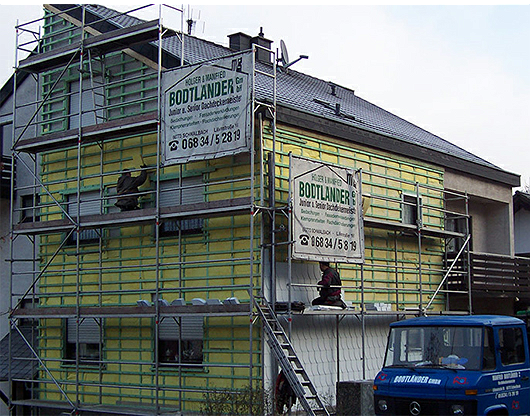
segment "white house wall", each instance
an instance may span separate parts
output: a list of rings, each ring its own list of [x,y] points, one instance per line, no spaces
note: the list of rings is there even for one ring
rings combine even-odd
[[[478,252],[500,254],[514,256],[514,227],[513,220],[512,187],[505,185],[486,181],[460,173],[446,170],[444,174],[444,189],[468,195],[469,199],[469,214],[472,220],[472,242],[473,251]],[[465,209],[463,200],[453,201],[448,202],[448,209],[459,212],[464,213]]]
[[[27,261],[34,258],[34,248],[38,249],[38,238],[33,243],[27,236],[17,236],[13,242],[13,253],[18,262],[11,267],[9,262],[10,254],[9,234],[10,230],[10,200],[2,199],[0,203],[0,291],[0,331],[0,339],[8,332],[8,325],[7,312],[9,308],[9,292],[10,272],[26,273],[18,276],[13,285],[13,299],[12,303],[14,306],[30,286],[33,280],[33,264]],[[22,160],[32,169],[35,163],[29,155],[22,154],[16,167],[16,185],[18,189],[15,199],[15,206],[20,208],[20,196],[24,194],[31,194],[31,190],[20,190],[23,185],[35,185],[35,180],[32,174],[20,161]],[[17,89],[17,103],[27,103],[35,101],[35,80],[31,77],[27,77]],[[12,123],[13,103],[11,95],[0,107],[0,124]],[[25,107],[17,111],[17,126],[22,126],[33,114],[35,110],[35,104],[30,107]],[[35,137],[35,128],[31,127],[25,132],[25,137]],[[16,213],[14,223],[18,222],[20,218],[20,213]],[[22,128],[18,128],[17,133],[21,132]]]
[[[515,221],[514,223],[516,228],[515,231],[515,254],[530,254],[530,211],[522,208],[516,212],[514,217]]]
[[[396,320],[395,317],[385,316],[377,316],[365,317],[365,371],[363,375],[362,346],[362,324],[360,318],[353,315],[345,316],[339,323],[339,338],[337,342],[337,317],[332,315],[294,315],[293,319],[292,332],[292,342],[296,352],[317,389],[322,396],[335,394],[337,379],[341,381],[373,380],[382,366],[390,323]],[[337,378],[337,364],[341,373]]]
[[[297,354],[319,393],[325,402],[335,403],[329,398],[334,398],[337,379],[337,350],[339,361],[339,381],[372,380],[382,366],[390,323],[396,321],[396,316],[365,316],[365,350],[366,357],[363,376],[362,345],[363,341],[361,317],[352,314],[346,315],[339,323],[339,338],[337,342],[337,317],[333,315],[307,314],[294,314],[292,318],[291,341]],[[321,272],[317,262],[298,262],[292,264],[292,284],[300,284],[315,285],[321,279]],[[287,280],[288,278],[288,263],[278,263],[276,267],[277,301],[288,301]],[[312,301],[318,294],[316,287],[292,287],[292,301],[303,301],[308,309]],[[280,317],[284,330],[288,330],[286,316]],[[266,358],[270,358],[270,348],[265,347]],[[266,371],[266,383],[270,383],[270,373]]]

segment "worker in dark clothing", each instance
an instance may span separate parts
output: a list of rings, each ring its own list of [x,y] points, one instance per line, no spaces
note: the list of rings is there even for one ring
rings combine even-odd
[[[146,181],[147,177],[147,171],[143,168],[139,177],[132,177],[130,171],[126,170],[119,178],[117,182],[117,195],[125,195],[139,193],[138,187]],[[118,207],[123,211],[133,210],[138,209],[138,195],[134,195],[121,198],[119,198],[115,204]]]
[[[322,272],[322,279],[317,284],[322,287],[318,287],[320,296],[312,301],[312,305],[322,305],[339,306],[346,309],[346,305],[341,298],[341,282],[340,277],[337,271],[330,267],[328,262],[321,261],[320,264],[320,269]]]
[[[296,403],[296,395],[290,385],[282,369],[277,378],[275,391],[276,407],[276,412],[275,414],[279,415],[290,414],[292,406]],[[283,411],[285,406],[285,412]]]

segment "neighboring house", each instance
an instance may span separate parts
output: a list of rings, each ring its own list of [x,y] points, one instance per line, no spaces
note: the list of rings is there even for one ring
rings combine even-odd
[[[37,299],[33,293],[25,294],[32,284],[38,269],[36,264],[38,252],[38,238],[30,238],[26,236],[16,236],[12,241],[10,221],[12,215],[14,224],[29,219],[39,210],[33,206],[32,197],[38,197],[35,193],[35,181],[30,171],[23,168],[25,164],[34,170],[35,162],[28,156],[19,156],[17,165],[13,168],[12,146],[13,128],[13,75],[0,90],[0,155],[1,159],[0,208],[0,291],[0,346],[1,350],[0,367],[0,391],[5,395],[9,395],[7,360],[10,325],[8,319],[9,310],[22,299],[21,305],[27,306]],[[33,379],[36,373],[34,364],[19,360],[14,360],[12,374],[18,379]],[[17,75],[17,96],[26,98],[31,94],[35,94],[35,81],[25,75]],[[14,350],[18,357],[32,357],[31,352],[15,329],[11,328]],[[13,393],[22,397],[25,383],[19,382],[13,386]],[[7,407],[0,403],[0,416],[8,414]],[[37,333],[29,326],[24,326],[24,332],[33,331],[33,337]],[[13,172],[16,192],[12,195],[12,176]],[[16,412],[20,414],[25,413],[20,407]],[[16,273],[11,284],[11,272]],[[28,338],[31,342],[35,342],[29,333]],[[27,365],[22,370],[18,369],[22,364]],[[22,346],[26,347],[21,354],[20,350]],[[33,291],[38,292],[38,284]],[[13,212],[11,206],[14,196]],[[11,265],[12,259],[17,261]],[[18,326],[23,322],[17,321]]]
[[[238,33],[230,36],[230,48],[160,28],[158,20],[146,22],[98,5],[45,5],[44,29],[38,43],[41,52],[18,62],[17,71],[39,81],[36,90],[18,91],[11,120],[15,121],[15,160],[25,159],[38,194],[28,202],[27,218],[14,218],[14,235],[38,241],[37,265],[30,279],[37,284],[38,307],[16,307],[12,320],[38,319],[38,380],[29,387],[30,398],[12,395],[12,405],[33,407],[35,414],[73,413],[140,414],[200,414],[225,407],[214,414],[261,413],[259,403],[249,404],[250,390],[273,389],[278,364],[288,371],[297,362],[292,381],[307,390],[298,408],[320,414],[335,403],[336,382],[372,379],[381,366],[389,323],[402,316],[448,313],[515,313],[520,304],[530,304],[530,286],[513,284],[514,258],[512,191],[520,178],[358,97],[352,90],[276,65],[270,39]],[[349,309],[288,311],[299,300],[309,307],[321,275],[316,262],[292,258],[292,243],[338,250],[343,296]],[[363,213],[363,234],[358,241],[332,241],[326,236],[328,227],[308,209],[304,216],[321,226],[306,237],[293,237],[292,212],[305,205],[326,206],[329,212]],[[294,168],[289,159],[307,160],[348,177],[311,180],[330,188],[323,198],[317,184],[307,183],[309,198],[293,203]],[[138,209],[121,213],[116,206],[116,180],[126,169],[135,171],[147,164],[149,177],[138,192]],[[209,137],[184,115],[204,109],[203,119],[228,119],[240,103],[252,111],[242,131],[228,124]],[[227,74],[249,81],[249,97],[232,93]],[[356,185],[353,170],[362,187],[362,211],[351,204],[349,187]],[[183,89],[171,90],[180,80],[171,79],[182,62],[190,66]],[[356,252],[364,245],[363,262],[344,261],[345,247]],[[171,104],[182,104],[181,108],[160,109],[159,88]],[[170,140],[163,139],[158,128],[169,123],[176,132]],[[488,276],[500,259],[507,267],[504,275]],[[9,268],[14,285],[21,276],[13,263]],[[225,146],[200,156],[215,142]],[[16,252],[13,259],[21,262],[32,258]],[[269,303],[279,314],[279,322],[271,318]],[[285,342],[277,323],[282,325],[291,339]]]
[[[514,223],[515,227],[514,231],[515,243],[515,255],[523,257],[530,257],[530,193],[517,190],[513,197],[514,217]]]

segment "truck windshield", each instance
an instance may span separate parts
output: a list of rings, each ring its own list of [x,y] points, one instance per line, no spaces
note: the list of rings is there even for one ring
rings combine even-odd
[[[481,368],[481,360],[483,337],[483,329],[479,327],[430,326],[420,327],[397,327],[391,329],[384,367],[398,367],[444,369],[456,369],[477,370]]]

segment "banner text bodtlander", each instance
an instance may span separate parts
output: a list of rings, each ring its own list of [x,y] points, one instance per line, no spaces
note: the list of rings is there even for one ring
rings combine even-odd
[[[250,146],[250,80],[251,60],[245,54],[221,59],[213,63],[190,66],[163,73],[162,80],[162,139],[163,159],[165,164],[174,164],[195,160],[210,159],[248,151]]]
[[[364,238],[362,218],[362,204],[360,188],[360,172],[345,168],[297,157],[291,156],[290,165],[292,201],[293,229],[293,258],[318,261],[358,263],[364,262]]]

